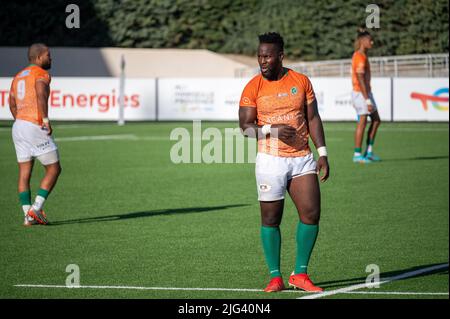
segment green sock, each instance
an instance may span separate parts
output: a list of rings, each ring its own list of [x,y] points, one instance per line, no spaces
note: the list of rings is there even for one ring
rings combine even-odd
[[[44,198],[44,199],[48,199],[47,198],[50,192],[47,190],[40,188],[39,189],[37,193],[37,196],[40,196]]]
[[[267,264],[269,268],[271,278],[281,276],[280,267],[280,262],[281,240],[281,235],[279,227],[273,227],[261,226],[261,236],[263,247],[264,252]]]
[[[307,273],[307,268],[311,254],[315,244],[319,229],[318,225],[313,225],[303,224],[300,220],[297,227],[297,234],[296,238],[297,242],[297,251],[296,264],[294,274]]]
[[[19,199],[22,206],[29,205],[31,205],[31,192],[32,191],[29,190],[19,193]]]
[[[354,151],[355,154],[361,155],[362,148],[360,146],[359,148],[355,148]]]

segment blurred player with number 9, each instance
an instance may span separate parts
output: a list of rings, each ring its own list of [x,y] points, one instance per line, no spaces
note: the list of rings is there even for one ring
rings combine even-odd
[[[48,196],[54,187],[61,172],[58,149],[52,137],[52,128],[48,116],[48,100],[50,92],[50,76],[47,71],[51,68],[50,50],[45,44],[37,43],[29,46],[28,55],[29,65],[15,76],[12,82],[9,98],[10,111],[15,120],[12,130],[12,135],[17,157],[19,169],[18,189],[20,202],[25,216],[24,225],[28,226],[36,224],[47,224],[48,220],[42,208]],[[45,168],[45,175],[41,182],[33,205],[31,201],[30,180],[34,164],[34,159],[38,159]]]

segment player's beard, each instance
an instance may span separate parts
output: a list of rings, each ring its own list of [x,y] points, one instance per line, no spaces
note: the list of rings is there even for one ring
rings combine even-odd
[[[265,79],[272,81],[275,80],[278,80],[278,78],[277,78],[279,73],[282,68],[283,67],[271,66],[269,65],[264,73],[261,66],[260,69],[261,73]]]
[[[51,60],[47,60],[42,66],[43,69],[45,70],[49,70],[51,67]]]
[[[272,72],[271,71],[269,66],[266,71],[265,70],[264,72],[262,67],[260,67],[261,74],[267,79],[270,79],[272,74]]]

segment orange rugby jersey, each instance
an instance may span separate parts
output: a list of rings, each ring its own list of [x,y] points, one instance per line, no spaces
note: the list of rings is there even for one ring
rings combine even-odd
[[[49,85],[51,80],[50,76],[47,71],[35,65],[30,65],[18,73],[14,78],[11,87],[10,93],[15,99],[17,107],[17,114],[16,118],[34,123],[38,125],[42,125],[42,115],[39,113],[37,105],[37,98],[35,86],[37,81],[43,81]]]
[[[256,107],[257,111],[257,124],[261,126],[268,124],[285,124],[293,127],[298,131],[294,139],[288,144],[274,137],[268,136],[264,139],[258,140],[258,151],[281,157],[295,157],[308,155],[311,152],[308,144],[309,134],[305,110],[306,110],[306,105],[311,103],[315,100],[315,96],[311,82],[306,76],[289,69],[287,69],[287,73],[278,81],[269,81],[260,74],[254,77],[246,86],[243,91],[240,102],[240,107]]]
[[[360,84],[357,78],[357,73],[364,75],[364,80],[366,87],[369,93],[371,91],[370,82],[371,77],[370,66],[367,56],[359,51],[355,51],[352,58],[352,79],[353,91],[361,92]]]

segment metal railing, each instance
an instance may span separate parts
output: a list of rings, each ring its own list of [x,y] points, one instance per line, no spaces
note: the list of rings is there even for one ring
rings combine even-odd
[[[442,54],[408,55],[403,56],[369,57],[372,76],[379,77],[449,77],[449,53]],[[344,59],[340,60],[331,60],[295,63],[285,66],[312,77],[345,77],[350,76],[351,70],[351,59]],[[236,77],[249,77],[255,75],[259,72],[259,68],[236,69]]]

